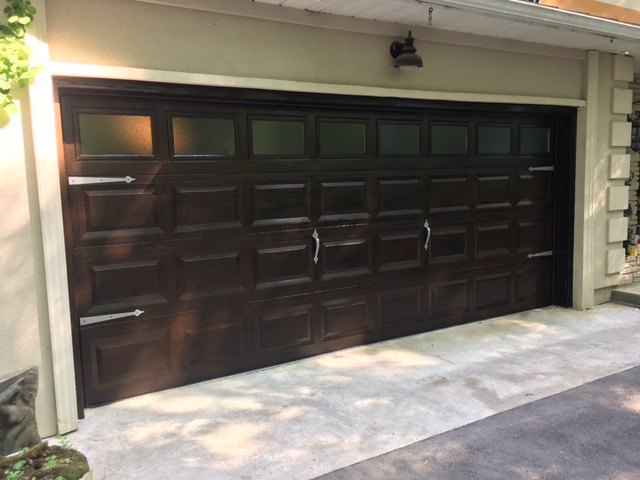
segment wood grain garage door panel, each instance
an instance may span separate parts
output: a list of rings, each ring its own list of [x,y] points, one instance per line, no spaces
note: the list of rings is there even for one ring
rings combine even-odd
[[[367,276],[373,274],[373,256],[371,236],[334,236],[327,237],[322,243],[320,253],[321,259],[321,280],[336,280],[359,276]]]
[[[378,193],[378,216],[384,218],[400,218],[408,216],[415,217],[424,217],[422,178],[396,179],[388,179],[382,178],[379,180]]]
[[[154,322],[145,321],[137,323],[119,323],[106,326],[90,327],[82,330],[81,339],[85,360],[84,367],[87,403],[92,404],[99,404],[122,397],[124,392],[143,393],[175,384],[177,379],[176,372],[174,343],[172,338],[170,325],[165,321]]]
[[[81,311],[84,315],[93,315],[103,313],[111,313],[115,311],[140,308],[152,308],[161,309],[170,303],[171,293],[167,290],[164,278],[168,275],[169,265],[159,257],[133,259],[129,256],[78,265],[79,282],[85,297],[85,302]]]
[[[232,310],[221,308],[213,311],[192,312],[181,316],[180,321],[175,323],[179,338],[178,345],[181,351],[182,367],[185,371],[198,370],[210,371],[213,366],[225,366],[234,361],[245,357],[250,350],[246,321],[240,314],[239,309]]]
[[[201,249],[195,254],[185,254],[177,256],[177,281],[179,301],[188,301],[198,298],[222,296],[245,293],[246,289],[242,276],[243,268],[243,262],[247,261],[243,252],[238,249],[215,249],[211,250]]]
[[[255,250],[255,276],[257,289],[286,287],[296,284],[305,284],[313,282],[313,266],[310,241],[304,239],[303,241],[274,244],[268,243],[263,244],[264,246]]]
[[[309,345],[314,342],[314,313],[312,309],[313,304],[305,304],[292,307],[285,307],[269,310],[260,311],[256,316],[256,326],[258,349],[260,353],[293,348]]]
[[[267,225],[311,224],[310,181],[294,181],[287,182],[282,181],[254,184],[252,188],[252,221],[254,226]]]
[[[472,197],[472,192],[469,177],[457,175],[455,176],[433,176],[429,178],[427,189],[429,194],[428,201],[429,208],[428,212],[430,216],[434,214],[453,214],[463,212],[469,212],[472,207],[471,201]]]
[[[507,272],[488,275],[478,276],[475,280],[476,310],[480,311],[492,309],[498,307],[506,307],[513,303],[514,299],[514,282],[513,278],[514,276],[512,272]]]
[[[479,210],[485,210],[502,209],[510,207],[514,198],[513,191],[513,183],[510,175],[478,175],[476,183],[476,195],[475,208]]]
[[[516,226],[515,221],[499,221],[474,225],[475,234],[474,243],[475,247],[474,258],[479,259],[483,258],[500,257],[508,256],[515,251],[514,244],[514,238]]]
[[[342,181],[320,181],[320,217],[320,222],[340,220],[359,219],[366,219],[370,216],[369,209],[369,182],[365,179],[360,180]]]
[[[144,186],[136,185],[88,187],[74,189],[74,201],[78,206],[78,219],[74,236],[77,242],[108,242],[117,238],[127,240],[137,240],[142,237],[149,237],[156,238],[165,234],[168,224],[164,216],[161,191],[161,186],[157,184],[151,184]]]
[[[553,175],[548,172],[535,172],[530,174],[524,173],[519,174],[518,179],[518,207],[530,207],[538,209],[543,208],[551,208],[554,196],[553,193]]]
[[[423,321],[425,313],[424,298],[422,288],[418,287],[412,287],[403,289],[384,292],[379,293],[379,314],[382,329],[391,328],[401,325],[416,323]]]
[[[369,296],[357,296],[321,302],[322,341],[327,341],[346,337],[361,336],[365,334],[373,332],[374,326],[374,317],[372,314],[372,298]]]
[[[378,252],[379,272],[386,272],[408,270],[422,270],[423,266],[422,261],[423,246],[419,228],[415,228],[408,230],[395,230],[392,232],[383,232],[379,234],[380,245]]]
[[[172,185],[174,225],[176,233],[193,234],[205,232],[241,228],[244,223],[243,219],[242,188],[240,182],[234,183],[216,183],[206,185]]]

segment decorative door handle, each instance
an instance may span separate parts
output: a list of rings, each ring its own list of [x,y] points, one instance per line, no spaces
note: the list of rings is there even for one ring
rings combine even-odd
[[[319,235],[316,228],[315,228],[312,236],[315,241],[315,245],[314,264],[318,264],[318,258],[320,246],[320,242]]]
[[[426,229],[427,233],[426,241],[425,242],[424,246],[424,250],[427,251],[431,235],[431,229],[428,222],[428,219],[425,219],[424,228]]]

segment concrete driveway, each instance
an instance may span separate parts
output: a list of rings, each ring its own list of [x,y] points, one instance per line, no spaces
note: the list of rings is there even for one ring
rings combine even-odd
[[[640,366],[630,369],[528,404],[451,431],[429,438],[369,460],[330,473],[317,480],[350,480],[373,479],[414,480],[636,480],[640,477]]]
[[[87,454],[97,479],[208,479],[222,480],[311,479],[412,444],[612,374],[640,365],[640,309],[607,303],[586,312],[551,307],[362,347],[357,347],[275,367],[133,398],[87,411],[78,431],[68,436],[73,446]]]

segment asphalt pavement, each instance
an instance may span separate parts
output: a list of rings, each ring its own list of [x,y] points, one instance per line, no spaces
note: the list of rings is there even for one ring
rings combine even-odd
[[[322,476],[318,480],[345,480],[378,479],[409,480],[417,479],[442,480],[640,480],[640,367],[636,367],[525,405],[427,439]]]

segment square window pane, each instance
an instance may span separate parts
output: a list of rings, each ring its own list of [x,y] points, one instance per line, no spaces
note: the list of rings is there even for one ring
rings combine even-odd
[[[507,126],[478,126],[478,154],[509,154],[511,151],[511,128]]]
[[[116,155],[149,156],[153,155],[152,129],[150,116],[138,115],[98,114],[79,114],[78,118],[81,149],[83,155]]]
[[[305,156],[305,142],[304,138],[305,132],[304,123],[300,121],[276,120],[255,120],[251,121],[253,154],[262,156]]]
[[[173,117],[172,122],[174,149],[174,155],[193,156],[205,155],[210,156],[235,156],[235,127],[233,119],[222,118],[180,117]]]
[[[319,135],[320,155],[325,156],[363,156],[366,152],[366,129],[364,123],[342,122],[320,122]]]
[[[455,125],[431,125],[431,153],[434,155],[459,155],[467,153],[468,145],[468,130],[467,126]]]
[[[530,154],[544,154],[550,152],[550,129],[546,127],[523,126],[520,131],[520,153],[525,155]]]
[[[419,154],[420,135],[420,125],[395,124],[379,124],[379,153],[381,156],[392,155],[415,155]]]

